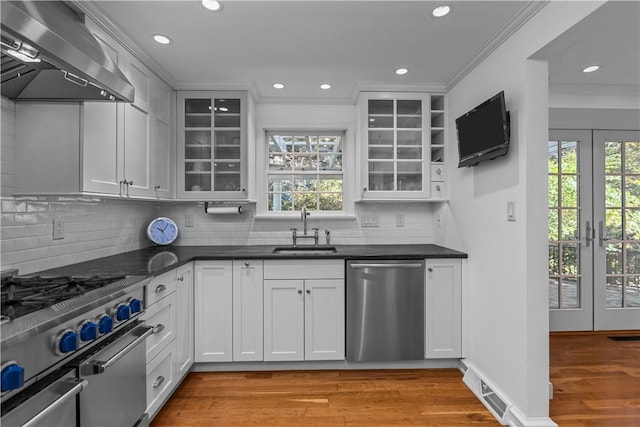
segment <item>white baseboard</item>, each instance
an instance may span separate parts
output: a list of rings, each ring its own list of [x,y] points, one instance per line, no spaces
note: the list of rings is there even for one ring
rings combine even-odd
[[[507,400],[503,393],[498,390],[471,365],[468,361],[463,359],[459,363],[458,368],[463,374],[463,381],[467,386],[492,414],[501,425],[516,427],[559,427],[548,417],[525,417],[520,410]]]

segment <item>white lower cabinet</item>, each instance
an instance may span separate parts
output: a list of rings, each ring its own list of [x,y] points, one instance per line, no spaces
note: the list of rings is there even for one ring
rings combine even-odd
[[[233,360],[233,336],[232,313],[233,289],[233,261],[196,261],[195,267],[195,362],[227,362]]]
[[[344,330],[345,326],[344,309],[345,300],[344,289],[344,260],[264,260],[264,361],[334,360],[344,360]]]
[[[263,361],[263,260],[238,260],[233,262],[233,361]]]
[[[440,358],[462,358],[462,259],[427,259],[425,264],[426,270],[425,315],[425,355],[425,359]]]
[[[156,357],[147,363],[146,387],[147,393],[147,406],[146,411],[151,420],[161,408],[165,401],[172,392],[176,385],[176,378],[174,368],[175,364],[174,361],[176,350],[175,340],[162,350]]]
[[[177,376],[181,378],[188,373],[194,362],[194,285],[193,262],[182,266],[177,269],[176,300],[177,304],[176,325],[176,355],[175,359]]]

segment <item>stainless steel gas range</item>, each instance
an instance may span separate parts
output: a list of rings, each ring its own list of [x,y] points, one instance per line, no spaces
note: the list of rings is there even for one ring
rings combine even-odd
[[[1,279],[1,425],[6,426],[53,426],[62,427],[121,426],[125,427],[147,425],[148,421],[144,412],[146,404],[145,373],[145,339],[154,331],[139,319],[145,308],[145,286],[151,279],[144,276],[40,277],[18,277],[6,276]]]

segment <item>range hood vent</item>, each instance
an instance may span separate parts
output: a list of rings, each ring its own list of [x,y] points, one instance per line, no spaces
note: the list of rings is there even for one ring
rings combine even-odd
[[[115,101],[134,102],[134,88],[111,58],[105,51],[84,23],[83,16],[61,1],[1,1],[1,43],[2,77],[0,87],[2,96],[16,100],[77,101]]]

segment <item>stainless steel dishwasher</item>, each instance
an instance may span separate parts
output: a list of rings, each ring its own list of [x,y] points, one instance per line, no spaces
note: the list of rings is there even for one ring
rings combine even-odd
[[[424,360],[425,324],[425,273],[424,260],[377,260],[373,262],[351,260],[347,262],[346,303],[346,337],[347,361],[385,361]]]

